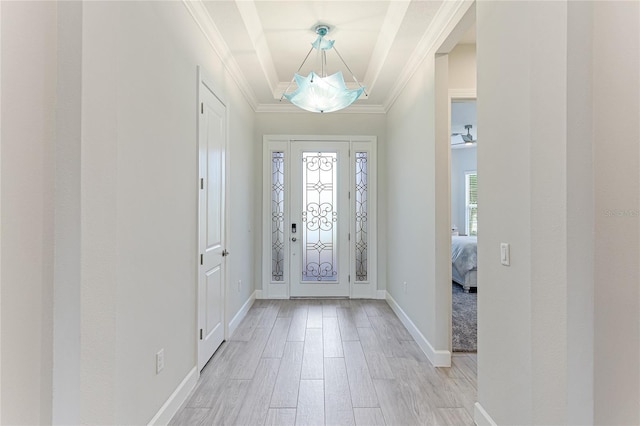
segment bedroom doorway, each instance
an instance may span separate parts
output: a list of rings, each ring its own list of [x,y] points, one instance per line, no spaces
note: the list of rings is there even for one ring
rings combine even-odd
[[[450,107],[451,111],[451,208],[452,304],[452,352],[477,352],[477,248],[478,216],[477,127],[476,99],[451,97]]]

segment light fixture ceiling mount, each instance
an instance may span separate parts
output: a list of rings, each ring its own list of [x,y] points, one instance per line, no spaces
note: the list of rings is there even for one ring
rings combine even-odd
[[[315,28],[317,37],[302,63],[280,99],[285,98],[298,107],[308,111],[321,113],[337,111],[347,107],[357,100],[363,93],[367,96],[365,89],[359,82],[340,54],[334,46],[335,41],[323,38],[330,32],[330,26],[323,24],[318,24]],[[331,75],[327,75],[326,51],[333,49],[351,75],[358,86],[356,89],[347,89],[342,72],[339,71]],[[312,71],[305,77],[298,74],[315,48],[317,50],[320,73]],[[298,88],[291,93],[287,93],[294,81]]]

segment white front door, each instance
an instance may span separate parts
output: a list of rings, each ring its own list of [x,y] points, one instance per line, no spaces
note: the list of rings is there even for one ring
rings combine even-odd
[[[226,134],[226,108],[207,86],[201,80],[199,93],[201,102],[200,107],[198,135],[199,141],[199,252],[200,256],[198,271],[198,364],[200,371],[224,340],[225,296],[225,160]]]
[[[263,273],[263,297],[272,298],[305,297],[336,297],[369,298],[376,297],[376,220],[375,137],[363,136],[273,136],[264,136]]]
[[[291,144],[292,165],[290,250],[291,262],[291,297],[349,297],[349,224],[350,220],[349,195],[349,145],[342,142],[302,142],[296,141]]]

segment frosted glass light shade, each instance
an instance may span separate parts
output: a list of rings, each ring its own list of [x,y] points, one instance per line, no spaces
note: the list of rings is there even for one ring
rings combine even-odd
[[[295,74],[294,78],[298,88],[293,93],[283,95],[293,104],[307,111],[324,113],[340,110],[350,105],[357,100],[364,91],[364,87],[351,90],[347,88],[342,73],[338,72],[332,75],[322,78],[312,71],[309,75],[305,77]]]

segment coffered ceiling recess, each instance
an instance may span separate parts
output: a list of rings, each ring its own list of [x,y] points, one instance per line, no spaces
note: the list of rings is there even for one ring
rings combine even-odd
[[[297,1],[241,0],[183,1],[199,25],[256,112],[297,112],[302,111],[280,98],[316,37],[315,28],[319,23],[331,27],[327,38],[335,41],[340,53],[357,78],[366,88],[368,98],[362,97],[343,112],[386,112],[425,56],[434,49],[448,23],[466,2],[462,0],[443,1],[439,0],[347,1]],[[338,58],[327,55],[327,69],[330,74],[341,70],[345,76],[352,76]],[[299,74],[306,75],[315,67],[316,61],[311,57]],[[354,82],[349,84],[350,89],[358,86]]]

